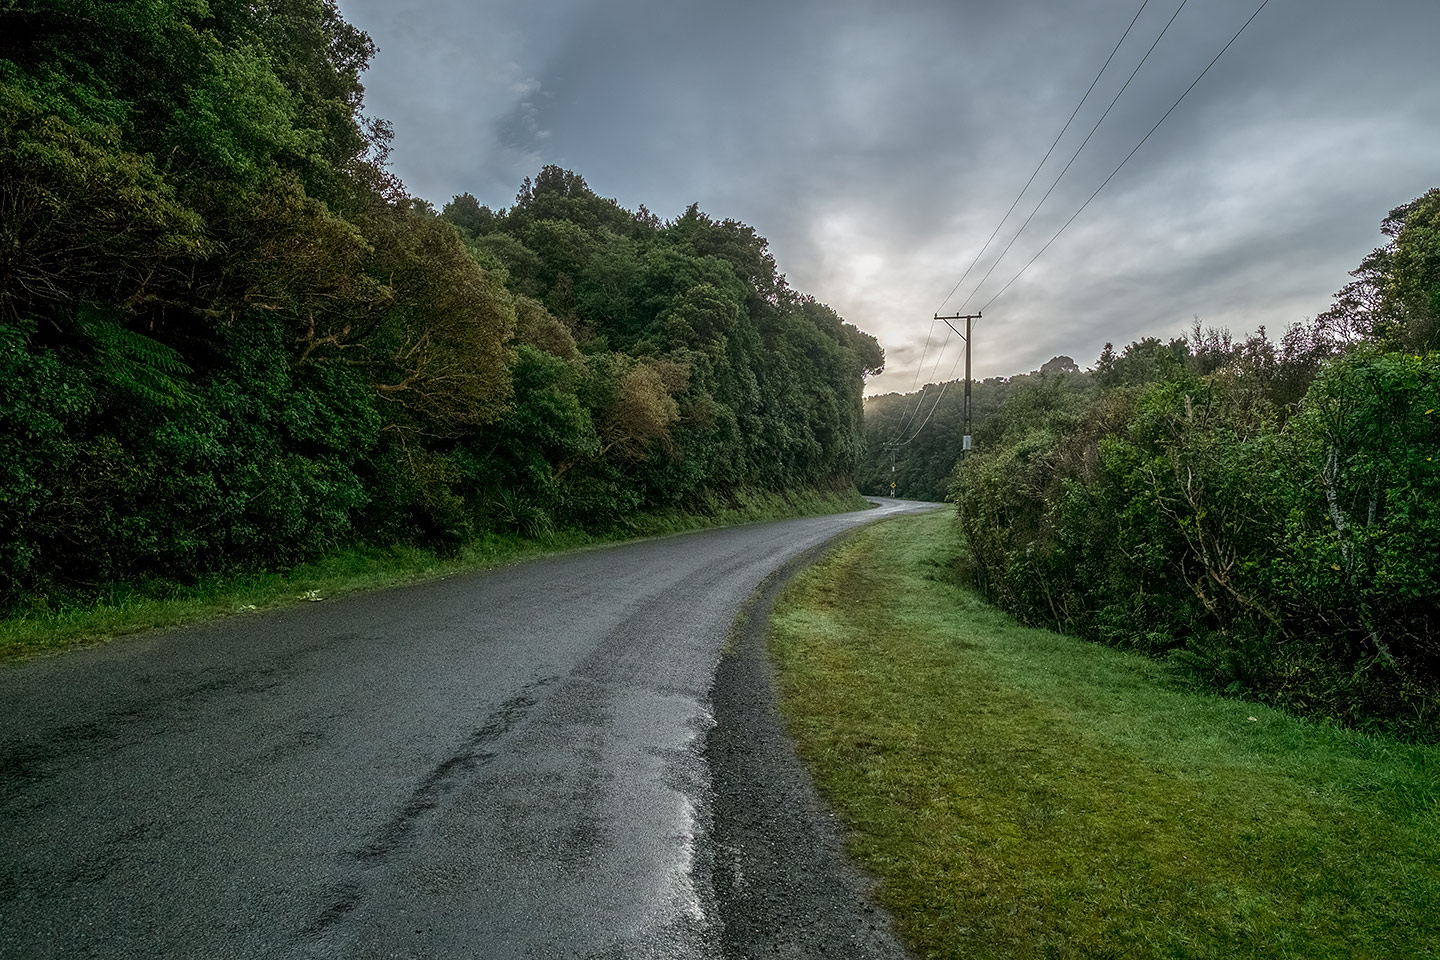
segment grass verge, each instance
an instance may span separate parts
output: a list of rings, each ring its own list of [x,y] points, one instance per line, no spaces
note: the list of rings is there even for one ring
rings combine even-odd
[[[155,628],[200,622],[234,614],[281,607],[300,602],[482,570],[587,547],[707,528],[861,509],[869,505],[857,492],[803,491],[781,494],[742,490],[727,500],[715,500],[694,511],[669,510],[637,515],[623,527],[600,535],[567,529],[529,538],[516,535],[486,534],[448,555],[412,546],[351,548],[287,570],[206,577],[192,584],[161,583],[116,585],[95,602],[51,607],[42,605],[0,621],[0,661],[19,659]]]
[[[848,826],[851,850],[880,880],[880,895],[920,957],[1091,958],[1440,958],[1440,751],[1303,721],[1269,708],[1180,689],[1149,659],[1017,624],[951,580],[956,541],[952,517],[942,513],[886,521],[861,530],[789,585],[772,618],[771,649],[778,665],[783,711],[817,783]]]

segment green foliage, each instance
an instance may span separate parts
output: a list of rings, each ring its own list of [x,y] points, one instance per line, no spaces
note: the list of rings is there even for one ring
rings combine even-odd
[[[66,0],[0,7],[0,412],[0,609],[66,602],[144,578],[183,582],[217,572],[284,566],[355,544],[409,542],[448,552],[495,529],[537,536],[562,527],[601,531],[622,527],[637,510],[686,510],[740,488],[826,488],[847,482],[859,454],[860,383],[884,362],[877,344],[813,300],[789,290],[753,229],[691,210],[672,223],[597,196],[578,174],[549,166],[524,185],[510,210],[492,211],[464,193],[441,210],[408,195],[384,167],[390,128],[364,116],[362,75],[374,46],[326,0]]]
[[[176,350],[122,326],[113,313],[107,313],[83,304],[78,311],[76,327],[95,344],[98,369],[104,380],[114,387],[154,406],[165,408],[175,407],[193,401],[184,378],[193,373]]]
[[[868,495],[890,495],[890,482],[895,482],[895,494],[904,498],[938,502],[945,499],[954,469],[961,452],[964,432],[962,381],[926,385],[916,394],[885,394],[864,400],[865,447],[856,475],[857,486]],[[1023,420],[1030,398],[1011,404],[1016,395],[1029,395],[1032,387],[1042,385],[1035,397],[1048,396],[1047,402],[1058,402],[1061,395],[1083,398],[1092,395],[1096,388],[1094,375],[1071,369],[1056,358],[1043,366],[1050,368],[1008,378],[991,378],[972,384],[972,411],[975,449],[988,448]]]
[[[1425,288],[1423,261],[1434,191],[1386,219],[1393,243],[1367,260],[1364,283],[1376,296],[1351,329],[1366,334],[1352,343],[1336,342],[1334,315],[1272,343],[1262,332],[1237,344],[1222,332],[1195,330],[1189,342],[1141,341],[1117,355],[1107,346],[1095,375],[1106,388],[1098,396],[1058,402],[1041,387],[1027,384],[984,422],[985,443],[956,469],[952,493],[969,548],[967,572],[984,594],[1026,621],[1167,657],[1178,674],[1227,691],[1358,725],[1381,724],[1417,737],[1440,737],[1440,575],[1440,357],[1395,349],[1421,336],[1426,299],[1409,291]],[[1353,284],[1337,297],[1337,309],[1353,310],[1358,295]]]
[[[878,894],[916,957],[1131,958],[1208,960],[1432,957],[1440,950],[1440,861],[1440,749],[1311,723],[1266,707],[1177,687],[1154,660],[1020,625],[953,581],[952,564],[961,545],[954,523],[939,514],[884,521],[860,532],[796,578],[777,604],[770,635],[783,711],[817,785],[847,828],[847,846],[879,880]],[[1229,661],[1242,676],[1264,652],[1217,641],[1193,652]]]
[[[1318,319],[1344,337],[1363,336],[1393,348],[1412,351],[1434,350],[1440,343],[1440,187],[1391,211],[1382,224],[1382,232],[1392,240],[1371,253],[1352,275],[1357,278],[1337,295],[1335,305]]]
[[[1111,344],[1106,344],[1096,364],[1095,378],[1102,387],[1112,387],[1124,385],[1141,385],[1170,378],[1184,371],[1190,355],[1190,346],[1184,339],[1174,339],[1164,344],[1157,338],[1149,337],[1128,345],[1119,355],[1115,354]]]

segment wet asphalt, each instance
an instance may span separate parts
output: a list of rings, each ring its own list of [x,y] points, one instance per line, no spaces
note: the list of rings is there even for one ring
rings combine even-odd
[[[584,958],[901,957],[863,877],[845,860],[835,822],[816,795],[777,720],[763,648],[763,615],[786,573],[834,537],[865,522],[934,506],[885,500],[876,510],[691,534],[572,554],[497,570],[146,635],[0,669],[0,958]]]

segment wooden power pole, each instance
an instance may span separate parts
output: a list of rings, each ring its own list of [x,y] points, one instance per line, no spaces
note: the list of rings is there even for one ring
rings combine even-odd
[[[965,341],[965,373],[963,407],[963,424],[962,457],[972,449],[972,416],[971,337],[973,320],[983,318],[981,313],[971,315],[959,314],[944,316],[935,314],[935,320],[945,322],[950,329]],[[963,335],[951,322],[952,321],[964,320],[966,324]]]

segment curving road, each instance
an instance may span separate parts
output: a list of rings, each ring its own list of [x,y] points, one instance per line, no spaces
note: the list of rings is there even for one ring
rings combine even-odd
[[[716,685],[717,669],[732,623],[768,576],[857,524],[934,505],[882,501],[878,510],[705,532],[589,551],[483,573],[154,634],[0,670],[0,958],[161,957],[476,958],[808,956],[903,956],[863,898],[864,883],[843,863],[835,833],[770,717],[763,663],[742,629]],[[776,830],[801,838],[802,853],[777,854]],[[726,705],[711,751],[712,690]]]

